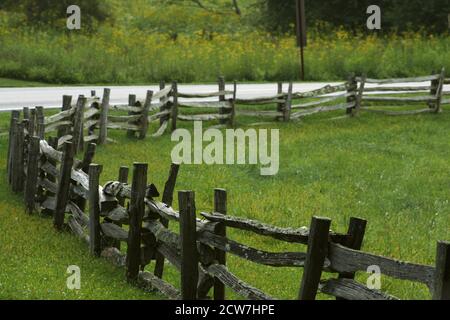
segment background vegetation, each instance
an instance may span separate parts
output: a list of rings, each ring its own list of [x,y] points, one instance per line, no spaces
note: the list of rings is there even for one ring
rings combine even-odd
[[[0,77],[56,83],[144,83],[175,79],[184,82],[213,82],[219,74],[224,74],[229,80],[252,81],[297,80],[299,67],[298,51],[295,45],[293,1],[247,0],[194,1],[190,0],[138,0],[126,3],[118,0],[94,1],[78,1],[82,9],[82,31],[69,31],[65,28],[67,1],[7,0],[0,5]],[[367,1],[336,1],[327,2],[326,6],[317,1],[307,1],[309,46],[306,50],[307,80],[345,80],[350,72],[365,73],[373,77],[396,77],[431,73],[433,69],[450,68],[450,37],[446,31],[447,23],[446,12],[450,12],[449,4],[446,0],[420,1],[379,1],[383,9],[383,32],[368,32],[365,28]]]

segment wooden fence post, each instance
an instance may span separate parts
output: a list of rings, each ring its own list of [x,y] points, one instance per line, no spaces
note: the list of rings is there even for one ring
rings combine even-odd
[[[107,141],[107,134],[108,116],[110,101],[110,95],[111,91],[109,88],[105,88],[103,94],[99,124],[99,137],[98,142],[101,146],[101,144],[105,144]]]
[[[437,243],[436,266],[434,286],[433,300],[450,300],[450,242],[445,242],[441,241]]]
[[[164,122],[169,120],[170,119],[170,115],[168,115],[160,118],[160,126],[162,126]],[[162,81],[164,80],[160,81],[159,87],[160,91],[164,89],[166,85],[165,82],[166,81]],[[162,104],[159,110],[161,112],[165,111],[167,108],[167,104],[163,105]],[[164,97],[160,98],[160,103],[163,103],[165,99],[166,98],[162,98]]]
[[[103,167],[100,165],[94,164],[89,165],[89,232],[90,240],[89,244],[90,250],[90,254],[94,256],[99,257],[102,249],[101,244],[101,236],[100,215],[100,211],[99,180]]]
[[[309,236],[307,253],[299,296],[299,300],[314,300],[316,296],[320,281],[325,259],[327,254],[328,246],[328,239],[331,220],[327,218],[313,217],[311,223]]]
[[[124,184],[128,184],[129,168],[125,166],[122,166],[121,168],[120,166],[118,180],[119,182]],[[124,206],[125,204],[125,198],[119,197],[118,196],[118,201],[119,205]]]
[[[346,102],[349,103],[355,102],[356,105],[356,93],[358,89],[358,85],[356,80],[356,76],[353,74],[352,73],[349,77],[348,82],[347,93],[350,95],[346,98]],[[346,113],[349,115],[354,115],[354,111],[353,111],[355,107],[349,107],[351,108],[347,108]]]
[[[176,130],[177,126],[178,108],[178,86],[176,81],[174,81],[172,86],[173,96],[173,102],[171,118],[172,118],[172,124],[171,129],[172,127],[172,132]]]
[[[72,141],[74,150],[74,154],[77,154],[78,152],[83,150],[84,138],[83,139],[84,123],[84,111],[87,101],[87,100],[84,96],[80,95],[77,102],[75,115],[74,116],[74,122],[73,131],[72,135],[73,137]]]
[[[166,182],[162,198],[162,202],[170,207],[172,206],[173,202],[173,196],[180,165],[173,163],[171,166],[168,179]],[[163,274],[164,266],[164,261],[165,259],[163,255],[158,252],[156,254],[156,262],[154,271],[154,275],[158,277],[158,278],[162,278]],[[168,229],[169,224],[168,220],[162,217],[161,216],[160,220],[163,225]]]
[[[94,143],[88,143],[81,164],[76,169],[80,169],[87,174],[89,174],[90,166],[95,156],[96,148],[96,144]],[[81,211],[85,211],[86,205],[86,199],[80,196],[77,196],[73,201],[78,207]]]
[[[283,84],[282,82],[278,82],[277,85],[277,93],[280,97],[281,100],[281,96],[283,93]],[[282,103],[278,103],[277,106],[277,111],[279,112],[283,112],[284,108],[284,104]]]
[[[129,168],[125,166],[121,166],[119,170],[118,182],[125,184],[128,184],[128,182]],[[119,250],[120,250],[121,246],[121,241],[117,240],[113,240],[111,245]],[[123,207],[125,206],[125,198],[118,196],[117,195],[118,203],[119,205]],[[118,222],[112,222],[118,226],[122,228],[122,224]]]
[[[29,128],[28,131],[30,136],[32,137],[35,135],[36,129],[36,111],[34,108],[30,110]]]
[[[65,111],[71,109],[72,107],[72,96],[66,95],[64,95],[63,98],[62,106],[61,111]],[[63,126],[59,128],[57,132],[57,137],[60,138],[66,135],[70,134],[70,128],[67,127],[67,126]],[[72,124],[73,122],[73,115],[72,117]]]
[[[64,147],[63,157],[60,170],[60,175],[58,181],[57,191],[56,198],[56,203],[54,217],[54,225],[57,230],[62,230],[65,218],[66,207],[68,203],[69,199],[70,186],[71,178],[71,174],[74,161],[74,146],[76,145],[70,142],[65,142]]]
[[[141,163],[135,163],[133,170],[133,178],[129,212],[130,225],[129,230],[127,254],[127,259],[126,263],[127,267],[127,278],[129,282],[136,282],[139,273],[141,260],[141,235],[142,221],[145,210],[145,200],[147,181],[147,175],[148,165]]]
[[[437,113],[441,112],[441,108],[442,98],[444,88],[445,80],[445,68],[444,68],[441,70],[440,77],[437,81],[438,81],[438,84],[436,92],[436,98],[435,113]]]
[[[183,300],[196,300],[197,296],[197,287],[199,275],[199,259],[197,250],[196,235],[196,218],[195,197],[195,193],[191,191],[180,191],[178,195],[180,215],[180,228],[181,250],[181,295]]]
[[[214,211],[221,214],[226,215],[227,213],[227,194],[226,190],[222,189],[214,189]],[[215,277],[214,282],[214,300],[225,300],[225,287],[223,283]],[[215,257],[218,263],[222,265],[226,266],[226,252],[222,251],[218,249],[215,249]],[[223,223],[219,223],[215,230],[215,234],[222,237],[226,237],[226,228]]]
[[[137,100],[136,95],[130,94],[128,98],[128,105],[134,107],[136,106]],[[132,138],[136,136],[136,132],[133,130],[128,130],[127,132],[127,136],[128,138]],[[136,113],[129,110],[128,115],[136,115]],[[134,124],[131,122],[129,122],[129,124]]]
[[[35,199],[37,191],[37,187],[39,171],[40,145],[40,138],[35,136],[31,138],[28,159],[27,178],[25,188],[25,197],[26,213],[31,214],[34,212],[35,206]]]
[[[289,86],[288,93],[286,97],[286,101],[284,106],[283,115],[283,119],[285,122],[289,122],[290,120],[292,103],[293,91],[293,83],[291,82],[290,81]]]
[[[351,217],[347,234],[348,236],[344,243],[341,244],[353,250],[360,250],[362,246],[367,224],[367,220]],[[355,273],[339,273],[339,279],[355,279]],[[342,300],[344,299],[336,298],[338,300]]]
[[[13,152],[12,165],[13,170],[12,178],[12,191],[16,193],[22,192],[24,187],[24,123],[15,121],[14,140]]]
[[[366,75],[363,75],[361,78],[361,82],[359,87],[358,92],[356,99],[356,104],[353,115],[358,115],[361,109],[363,101],[364,95],[365,86],[366,82]]]
[[[143,107],[140,124],[140,128],[139,139],[145,139],[148,129],[149,123],[148,119],[149,113],[151,106],[153,94],[153,91],[149,90],[146,95],[146,99]]]
[[[233,97],[231,102],[231,106],[229,123],[230,127],[234,127],[235,123],[236,112],[236,108],[237,90],[237,81],[234,81],[233,86]]]
[[[17,122],[19,121],[20,115],[20,111],[15,110],[11,112],[11,114],[9,132],[8,150],[7,157],[7,170],[9,177],[9,183],[11,184],[11,176],[12,156],[12,150],[14,146],[14,132],[13,132]]]
[[[218,86],[219,92],[221,92],[225,91],[226,88],[225,79],[222,75],[218,79]],[[219,113],[220,114],[226,114],[230,111],[229,110],[224,108],[220,108]],[[224,95],[219,95],[219,102],[225,102],[226,100],[226,96]],[[228,121],[225,119],[220,119],[219,122],[220,124],[224,124]]]

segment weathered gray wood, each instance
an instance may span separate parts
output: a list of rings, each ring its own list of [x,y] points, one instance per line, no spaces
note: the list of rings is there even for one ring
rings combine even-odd
[[[172,132],[176,130],[177,126],[178,112],[178,86],[177,82],[173,82],[172,85],[173,104],[171,109],[172,113],[171,118],[171,130]]]
[[[169,120],[165,120],[160,127],[156,133],[151,136],[154,137],[158,137],[162,136],[167,129],[168,128]]]
[[[185,121],[206,121],[221,120],[230,119],[230,114],[210,114],[190,115],[180,115],[182,114],[178,115],[178,120]]]
[[[366,79],[366,83],[377,84],[381,85],[382,84],[406,83],[419,82],[425,82],[434,80],[439,79],[440,75],[439,74],[435,74],[435,75],[419,77],[402,78],[388,79],[374,79],[368,78]],[[357,78],[358,81],[360,81],[360,78]]]
[[[280,98],[282,96],[283,92],[283,82],[278,82],[277,85],[277,94]],[[278,112],[282,113],[284,108],[284,103],[278,103],[277,106],[277,112]],[[278,117],[277,121],[279,119]]]
[[[310,91],[306,92],[297,92],[292,95],[296,99],[309,98],[322,96],[324,95],[342,91],[347,91],[348,85],[347,83],[346,83],[334,86],[326,85],[325,87]]]
[[[438,81],[438,85],[436,93],[436,102],[434,108],[434,112],[437,113],[441,112],[441,108],[443,92],[444,87],[445,75],[445,69],[444,67],[441,71],[440,77]]]
[[[129,236],[128,232],[115,224],[111,223],[102,223],[100,226],[102,231],[104,235],[115,240],[127,242]]]
[[[108,120],[109,122],[122,123],[134,122],[138,121],[141,117],[140,113],[136,115],[120,116],[108,116]]]
[[[232,91],[228,91],[224,90],[222,91],[207,93],[195,93],[189,94],[191,93],[178,93],[178,97],[181,98],[199,98],[199,99],[203,98],[222,97],[223,97],[227,95],[232,95],[233,93]],[[222,101],[226,101],[224,100],[219,100]]]
[[[353,273],[359,271],[366,272],[369,266],[376,265],[380,267],[383,274],[394,278],[420,282],[426,284],[430,287],[432,286],[434,274],[434,267],[409,263],[360,251],[347,248],[339,244],[330,243],[328,257],[331,263],[330,267],[333,271],[341,273]]]
[[[25,189],[25,199],[26,213],[31,214],[34,212],[35,206],[35,200],[37,189],[37,182],[39,173],[39,169],[38,167],[40,154],[39,153],[40,149],[39,148],[40,137],[32,137],[29,150],[28,157],[27,177]]]
[[[315,300],[321,277],[323,268],[327,253],[328,241],[328,236],[331,224],[331,220],[327,218],[313,217],[311,223],[307,254],[301,284],[299,295],[299,300]]]
[[[279,118],[284,116],[283,112],[271,111],[266,111],[246,110],[237,110],[236,113],[238,116],[242,116],[261,117],[272,117]]]
[[[171,166],[168,179],[165,184],[165,188],[164,189],[162,198],[162,202],[168,205],[168,206],[172,206],[173,202],[173,196],[180,165],[178,164],[172,163]],[[164,256],[157,253],[156,258],[156,262],[154,272],[155,276],[162,278],[163,274],[164,266]],[[160,221],[164,227],[168,228],[169,224],[169,220],[161,216]]]
[[[89,226],[89,218],[74,202],[70,201],[69,202],[66,209],[66,210],[71,213],[71,215],[83,229]]]
[[[114,265],[120,268],[122,268],[126,266],[126,256],[121,253],[117,248],[111,247],[103,250],[101,254],[101,257],[112,263]]]
[[[140,131],[140,127],[138,125],[127,123],[114,123],[108,122],[107,128],[110,129],[127,130],[127,132],[136,132]]]
[[[216,102],[206,101],[183,101],[178,103],[178,107],[181,108],[201,108],[218,109],[223,109],[226,115],[227,113],[228,115],[230,109],[232,108],[231,103],[228,101],[220,101]]]
[[[183,300],[195,300],[197,297],[197,287],[199,271],[198,268],[199,259],[197,250],[196,233],[196,218],[195,193],[191,191],[180,191],[178,194],[180,213],[180,228],[181,250],[181,294]]]
[[[94,107],[92,107],[87,110],[86,111],[83,116],[85,121],[92,118],[100,114],[100,110]]]
[[[14,138],[13,156],[12,161],[13,161],[12,166],[13,170],[12,179],[12,191],[16,193],[21,193],[24,188],[24,127],[24,123],[15,121]]]
[[[355,101],[348,103],[344,103],[333,106],[322,106],[307,110],[296,112],[291,115],[291,119],[299,119],[299,118],[315,114],[322,112],[334,111],[338,110],[351,109],[355,107],[356,103],[356,101]]]
[[[173,286],[148,272],[140,272],[138,278],[138,284],[145,289],[150,290],[156,289],[164,295],[170,299],[175,300],[180,300],[181,298],[180,292]]]
[[[287,100],[283,99],[276,99],[260,98],[256,98],[254,99],[236,99],[236,104],[243,105],[257,106],[271,104],[277,104],[275,105],[281,104],[285,104]],[[283,96],[284,98],[286,97],[284,96]]]
[[[160,87],[160,91],[156,93],[155,94],[153,97],[156,101],[158,99],[163,100],[168,97],[169,97],[172,90],[172,89],[171,85],[167,86],[167,88],[164,81],[161,81],[160,84],[159,89]]]
[[[75,154],[79,153],[77,152],[83,150],[83,116],[86,105],[86,98],[83,96],[79,96],[76,107],[76,111],[74,115],[74,119],[73,130],[72,134],[73,138],[72,141],[74,150],[74,154]]]
[[[44,122],[47,126],[54,125],[61,122],[65,122],[63,123],[70,122],[72,125],[71,116],[75,113],[76,109],[74,108],[70,108],[53,115],[45,118],[45,122]]]
[[[354,116],[359,114],[360,112],[363,100],[365,87],[366,83],[366,77],[364,74],[361,78],[360,84],[358,90],[358,92],[356,96],[356,103],[353,114]]]
[[[241,296],[247,299],[254,300],[274,300],[274,298],[255,288],[249,285],[238,278],[227,269],[226,266],[215,264],[213,264],[206,269],[206,272],[220,281]]]
[[[151,107],[153,93],[154,92],[149,90],[147,93],[141,116],[140,122],[140,126],[139,139],[145,139],[148,130],[149,122],[148,120],[149,116],[149,111]]]
[[[52,194],[56,194],[58,190],[58,184],[48,179],[43,178],[39,178],[37,182],[38,185],[42,187],[47,191],[51,192]]]
[[[69,227],[76,236],[77,236],[89,245],[90,241],[89,236],[84,233],[84,230],[75,218],[71,216],[69,216],[68,221],[68,223],[67,221]]]
[[[227,194],[226,190],[222,189],[214,189],[214,211],[219,213],[223,215],[227,215]],[[221,283],[219,279],[215,278],[214,285],[214,300],[225,300],[225,287],[223,283]],[[215,250],[215,256],[217,263],[221,265],[226,266],[226,252],[216,249]],[[223,237],[226,237],[226,227],[224,223],[219,223],[216,228],[216,235]]]
[[[272,237],[272,238],[283,241],[296,243],[307,244],[309,236],[309,230],[306,226],[298,229],[290,228],[282,228],[270,225],[254,220],[253,220],[230,216],[225,216],[219,213],[202,213],[200,214],[209,221],[222,223],[228,227],[230,227],[253,232],[260,235]],[[337,233],[330,231],[330,239],[335,242],[344,242],[348,235]]]
[[[110,101],[110,95],[111,91],[109,88],[105,88],[103,93],[103,97],[101,106],[99,128],[99,138],[98,143],[101,144],[105,144],[107,141],[107,129],[108,117]]]
[[[169,97],[172,91],[172,86],[165,88],[166,86],[164,81],[161,81],[159,86],[160,90],[159,92],[155,94],[154,99],[161,99],[158,101],[162,104],[159,108],[160,113],[161,113],[168,110],[169,114],[165,116],[160,118],[160,128],[166,121],[167,123],[170,119],[171,110],[170,109],[170,102],[165,102]]]
[[[118,180],[120,183],[126,184],[128,183],[129,169],[129,168],[125,166],[122,166],[121,168],[120,166]],[[125,198],[123,197],[118,196],[118,203],[123,207],[125,204]]]
[[[289,84],[288,93],[286,97],[286,101],[284,105],[283,112],[283,121],[287,122],[290,120],[291,114],[292,101],[293,93],[293,84],[291,81]]]
[[[99,257],[102,251],[101,242],[100,210],[99,182],[101,171],[103,169],[101,165],[94,164],[90,164],[89,169],[89,225],[90,247],[90,253],[91,255]]]
[[[68,120],[64,121],[61,121],[50,124],[51,125],[46,125],[45,129],[45,133],[49,133],[55,131],[56,131],[60,128],[65,127],[69,128],[72,126],[72,122]]]
[[[61,113],[66,111],[71,114],[67,116],[71,118],[72,122],[73,120],[73,115],[75,111],[75,108],[72,108],[71,103],[72,105],[72,96],[66,95],[64,95],[63,98]],[[71,128],[66,127],[62,127],[58,129],[57,136],[59,138],[64,136],[70,134]]]
[[[345,246],[354,250],[360,250],[362,246],[363,241],[367,224],[366,220],[353,217],[350,220],[348,231],[347,233],[348,235],[347,239],[342,243]],[[355,277],[355,273],[339,273],[339,279],[348,279],[353,280]]]
[[[218,236],[206,230],[204,231],[199,231],[197,235],[197,240],[202,243],[225,252],[227,252],[242,258],[256,263],[276,267],[303,267],[305,262],[306,257],[306,253],[290,252],[268,252],[250,247],[234,241],[227,238]],[[327,267],[330,263],[325,263],[323,267]]]
[[[137,115],[141,115],[141,113],[143,108],[139,105],[137,108],[137,100],[136,95],[134,95],[130,94],[128,100],[128,105],[139,109],[135,110],[128,110],[128,115],[130,116]],[[130,121],[127,126],[131,126],[137,128],[133,130],[130,128],[127,129],[127,137],[132,138],[133,138],[137,135],[135,131],[139,131],[139,126],[137,126],[135,121]]]
[[[233,84],[233,96],[230,102],[231,106],[229,122],[229,126],[232,127],[234,127],[235,123],[236,112],[236,108],[237,90],[237,81],[234,81]]]
[[[436,268],[434,280],[433,291],[433,300],[450,300],[450,243],[441,241],[437,243],[436,264]]]
[[[429,96],[409,97],[387,97],[381,96],[365,95],[363,99],[364,101],[371,102],[403,102],[401,103],[408,102],[432,102],[436,101],[436,97],[434,96]]]
[[[372,290],[361,284],[351,279],[330,279],[320,284],[320,291],[326,294],[331,295],[344,300],[398,300],[398,298],[389,295],[377,290]]]
[[[378,87],[365,88],[364,91],[367,92],[400,92],[419,91],[417,92],[424,91],[429,91],[431,88],[431,86],[425,86],[399,87],[391,87],[393,86],[385,87],[380,87],[376,86]]]
[[[426,109],[415,110],[397,111],[385,110],[375,109],[368,107],[362,107],[361,110],[362,110],[375,113],[380,113],[391,116],[393,116],[414,115],[427,113],[431,113],[434,111],[433,110],[428,108]]]
[[[145,210],[145,205],[144,201],[146,193],[148,164],[135,163],[133,167],[133,174],[132,189],[129,210],[130,223],[127,253],[127,280],[133,282],[137,279],[139,273],[141,256],[141,235],[142,221]]]
[[[68,203],[69,199],[69,195],[71,178],[71,174],[72,168],[74,161],[74,146],[71,142],[66,142],[64,146],[64,150],[63,157],[61,165],[60,174],[58,181],[58,190],[56,194],[56,204],[54,218],[54,225],[57,230],[62,230],[65,218],[66,207]]]
[[[20,115],[20,111],[15,110],[11,112],[11,114],[9,130],[8,151],[7,156],[7,169],[9,182],[11,185],[11,176],[12,156],[12,150],[14,145],[13,140],[14,142],[14,137],[13,130],[14,132],[15,125],[14,121],[18,122]]]
[[[142,111],[142,106],[140,106],[130,105],[130,101],[127,105],[111,105],[109,109],[111,110],[120,111],[127,111],[134,114],[140,114]],[[137,97],[134,95],[129,95],[135,97]]]
[[[358,81],[356,80],[356,76],[353,74],[349,76],[347,88],[347,93],[354,92],[358,91]],[[347,114],[353,116],[357,113],[355,112],[356,104],[356,94],[354,95],[350,95],[346,98],[346,102],[349,104],[355,103],[353,107],[351,107],[347,108],[346,113]]]
[[[339,99],[346,98],[349,96],[353,96],[355,95],[354,91],[349,93],[339,94],[340,95],[323,98],[321,98],[318,100],[306,103],[297,104],[292,106],[292,109],[301,109],[308,108],[321,105],[332,102]]]

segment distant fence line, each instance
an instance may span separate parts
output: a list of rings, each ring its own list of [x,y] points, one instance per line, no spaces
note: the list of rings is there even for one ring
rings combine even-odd
[[[146,138],[151,124],[158,123],[158,130],[151,135],[158,138],[168,130],[175,131],[179,121],[217,121],[220,126],[236,126],[236,118],[253,117],[263,118],[269,121],[297,121],[314,114],[345,109],[346,115],[355,116],[362,111],[381,113],[389,115],[408,115],[426,113],[440,113],[442,104],[450,104],[450,92],[444,92],[444,84],[450,84],[450,79],[445,79],[445,71],[443,68],[440,73],[422,77],[380,80],[363,77],[350,76],[347,82],[334,86],[329,86],[306,92],[293,92],[293,86],[291,82],[285,92],[282,83],[278,83],[276,95],[249,99],[237,98],[238,83],[234,82],[232,90],[227,91],[224,78],[220,77],[218,83],[218,91],[206,93],[184,93],[179,91],[177,82],[167,85],[161,81],[159,92],[147,91],[146,97],[138,97],[130,94],[128,104],[110,105],[111,89],[104,89],[102,98],[95,96],[96,92],[92,90],[91,97],[79,96],[74,104],[72,96],[63,96],[62,109],[60,113],[44,118],[42,106],[35,109],[24,108],[25,128],[32,123],[38,124],[34,129],[36,134],[41,137],[45,134],[55,134],[58,139],[57,148],[61,148],[66,141],[74,142],[76,152],[83,150],[85,143],[94,142],[101,145],[108,141],[108,130],[115,129],[127,131],[127,136],[142,139]],[[426,108],[411,110],[394,110],[399,106],[405,106],[405,104],[413,106],[426,104]],[[410,83],[410,86],[394,86],[399,83]],[[425,86],[419,84],[430,81],[430,86]],[[387,104],[394,104],[389,109],[385,108]],[[374,87],[368,88],[366,84],[374,84]],[[417,95],[429,91],[429,95]],[[381,103],[384,109],[375,107]],[[209,100],[217,97],[217,101]]]
[[[191,300],[212,298],[219,301],[226,298],[225,286],[246,299],[269,300],[275,298],[240,279],[226,266],[228,254],[265,266],[303,268],[304,272],[299,282],[298,300],[314,300],[319,291],[341,299],[389,300],[398,298],[384,292],[370,289],[354,279],[357,272],[366,272],[370,266],[379,266],[381,273],[393,278],[421,283],[427,286],[434,300],[450,300],[450,242],[438,242],[435,266],[430,266],[406,262],[361,251],[367,221],[356,218],[351,218],[347,233],[331,232],[331,219],[313,216],[309,228],[282,228],[257,221],[233,216],[229,214],[232,209],[227,206],[227,190],[214,189],[214,206],[210,212],[199,212],[203,219],[198,218],[194,191],[179,191],[178,196],[178,212],[171,207],[179,169],[177,164],[171,164],[168,178],[161,196],[155,185],[148,183],[148,164],[136,162],[133,167],[132,183],[128,185],[129,167],[120,167],[117,181],[111,181],[102,186],[99,182],[103,166],[93,163],[96,147],[93,143],[88,143],[81,161],[75,158],[76,143],[66,141],[62,145],[62,151],[57,150],[58,138],[53,138],[48,141],[32,132],[44,133],[43,127],[14,111],[12,118],[7,166],[8,179],[14,193],[24,193],[25,208],[28,214],[39,212],[52,216],[55,229],[62,231],[70,231],[85,241],[92,255],[105,258],[117,265],[124,268],[128,281],[148,289],[157,290],[169,298]],[[293,243],[306,246],[304,251],[284,252],[271,252],[251,247],[231,239],[226,235],[229,229],[241,230],[282,242]],[[164,267],[166,260],[180,271],[180,289],[163,279]],[[323,271],[335,274],[335,278],[322,280]],[[178,224],[179,233],[169,230],[169,222]],[[145,267],[155,261],[154,272],[144,271]],[[125,255],[121,250],[121,243],[127,243]],[[41,120],[42,114],[37,108],[34,112]]]

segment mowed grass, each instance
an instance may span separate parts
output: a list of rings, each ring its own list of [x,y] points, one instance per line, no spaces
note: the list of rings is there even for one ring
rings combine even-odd
[[[333,220],[332,230],[346,232],[350,216],[368,219],[368,225],[363,250],[417,263],[433,265],[437,240],[450,240],[450,110],[446,109],[442,114],[394,117],[364,113],[359,118],[341,118],[342,112],[313,116],[301,122],[274,123],[261,128],[280,128],[280,170],[277,176],[261,177],[258,165],[182,165],[176,190],[195,190],[197,212],[213,210],[213,188],[226,188],[229,195],[228,208],[229,214],[261,221],[283,227],[295,227],[308,226],[313,215],[326,216]],[[117,270],[99,259],[90,258],[86,247],[73,236],[54,232],[50,220],[25,216],[21,198],[10,193],[6,184],[1,184],[0,221],[2,232],[0,267],[0,297],[45,298],[147,298],[150,297],[126,285],[122,270]],[[176,145],[167,134],[159,138],[148,138],[143,141],[127,139],[125,132],[110,132],[110,136],[117,142],[98,147],[95,162],[103,164],[102,183],[116,179],[120,165],[132,166],[133,162],[145,162],[149,164],[149,181],[154,183],[162,190],[169,170],[171,149]],[[293,268],[275,268],[257,265],[229,255],[228,264],[231,271],[254,286],[278,298],[295,299],[300,285],[301,270]],[[306,246],[293,245],[239,231],[229,230],[228,234],[230,238],[267,251],[306,251]],[[430,299],[426,286],[382,277],[382,289],[403,299]],[[68,264],[79,264],[88,278],[81,291],[75,295],[65,289],[65,270]],[[6,138],[1,138],[0,167],[1,179],[5,179]],[[165,274],[165,279],[179,286],[179,274],[170,266]],[[1,116],[0,128],[6,126],[8,116]],[[358,279],[364,281],[367,275],[359,272]],[[179,123],[183,127],[192,128],[191,124]],[[228,291],[229,298],[237,298],[232,292]],[[177,231],[178,225],[173,224],[172,228]],[[320,294],[321,299],[330,298]],[[174,203],[178,208],[176,195]]]

